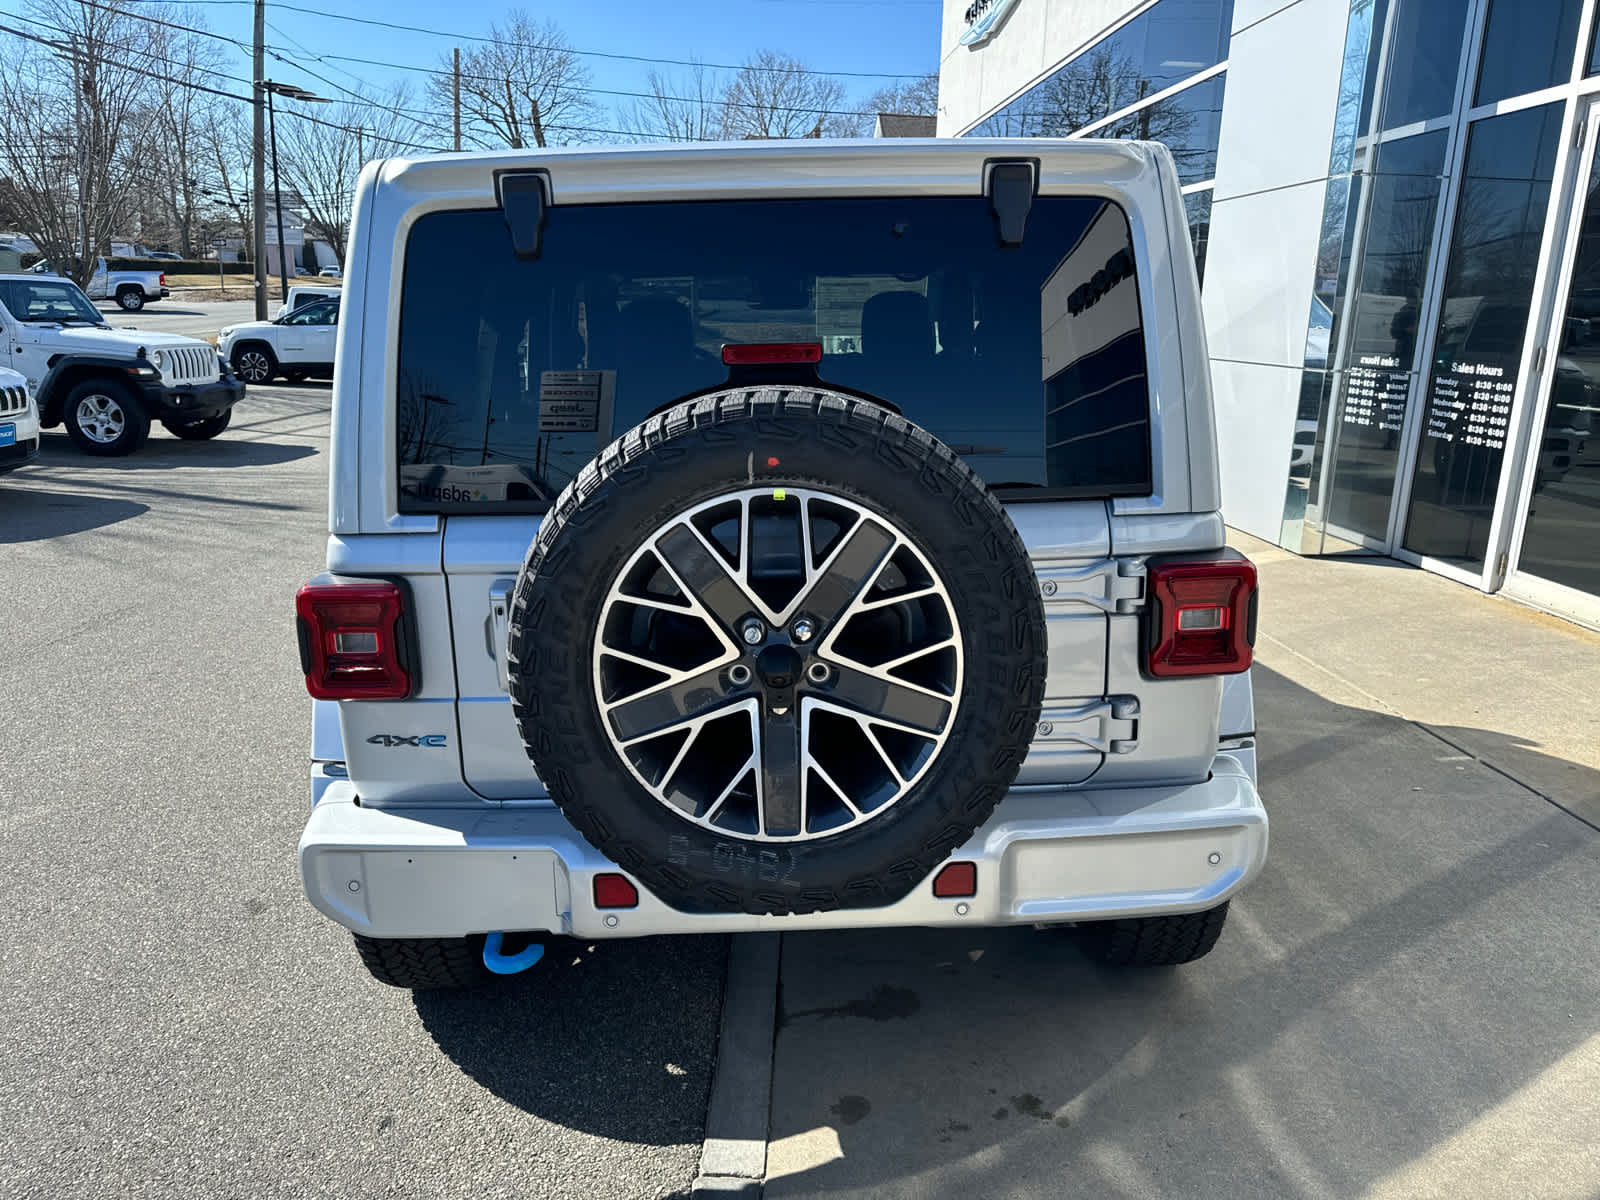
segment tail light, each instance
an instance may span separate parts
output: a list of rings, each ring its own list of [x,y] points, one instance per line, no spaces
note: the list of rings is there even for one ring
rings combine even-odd
[[[301,657],[308,692],[315,698],[329,700],[400,700],[412,694],[414,682],[404,625],[404,596],[398,584],[383,581],[319,582],[304,585],[295,596]]]
[[[159,286],[163,287],[167,286],[167,281],[164,272],[159,274],[158,280]]]
[[[824,350],[819,342],[740,344],[725,344],[722,348],[722,360],[724,364],[732,366],[792,364],[816,364],[821,362]]]
[[[1208,560],[1178,559],[1151,562],[1146,582],[1152,619],[1146,668],[1149,675],[1157,678],[1240,673],[1250,668],[1255,630],[1257,579],[1255,566],[1241,555]]]

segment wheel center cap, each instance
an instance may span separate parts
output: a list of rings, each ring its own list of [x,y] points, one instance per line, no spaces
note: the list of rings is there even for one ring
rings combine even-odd
[[[791,645],[773,644],[763,649],[756,659],[756,668],[763,682],[768,688],[785,689],[793,687],[799,678],[801,670],[801,657]]]

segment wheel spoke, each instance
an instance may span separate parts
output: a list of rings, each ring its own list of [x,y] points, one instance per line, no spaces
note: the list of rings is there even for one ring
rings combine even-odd
[[[616,737],[624,743],[667,732],[672,727],[708,714],[720,707],[735,703],[743,697],[730,696],[720,687],[721,667],[712,667],[680,679],[667,682],[619,702],[610,708],[607,714]]]
[[[878,570],[896,544],[897,538],[876,521],[862,520],[831,557],[819,577],[801,599],[799,608],[817,618],[825,627],[831,625],[847,611],[853,601],[865,591],[876,577]]]
[[[763,714],[760,751],[762,760],[759,799],[762,832],[769,836],[793,836],[803,832],[801,804],[801,727],[796,705],[790,704],[780,714],[769,705]]]
[[[724,630],[733,631],[741,619],[756,610],[756,605],[737,581],[697,535],[685,525],[678,524],[661,536],[655,544],[658,556],[685,592],[692,596]]]
[[[951,701],[931,691],[909,684],[885,678],[853,665],[837,664],[835,679],[830,691],[831,700],[865,715],[881,717],[888,723],[900,725],[926,736],[935,736],[943,731],[952,706]]]

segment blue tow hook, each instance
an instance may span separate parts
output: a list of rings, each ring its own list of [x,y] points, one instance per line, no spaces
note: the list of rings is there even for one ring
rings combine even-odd
[[[487,933],[483,951],[483,963],[490,972],[502,975],[512,975],[523,971],[535,965],[543,957],[544,947],[540,944],[531,944],[515,955],[505,955],[500,952],[504,934],[500,931]]]

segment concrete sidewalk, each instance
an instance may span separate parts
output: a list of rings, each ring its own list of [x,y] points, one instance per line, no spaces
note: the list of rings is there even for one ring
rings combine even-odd
[[[1026,929],[784,935],[765,1196],[879,1200],[1160,1196],[1448,1198],[1592,1197],[1600,1193],[1600,961],[1600,730],[1590,709],[1600,674],[1600,637],[1395,563],[1300,559],[1242,536],[1234,539],[1261,567],[1263,602],[1256,677],[1261,787],[1274,823],[1267,870],[1234,903],[1223,939],[1209,957],[1176,971],[1109,971],[1080,956],[1069,933]]]
[[[1233,530],[1229,542],[1258,563],[1261,583],[1261,622],[1256,653],[1258,662],[1334,702],[1402,716],[1600,828],[1600,657],[1600,635],[1532,609],[1388,559],[1304,558]]]

